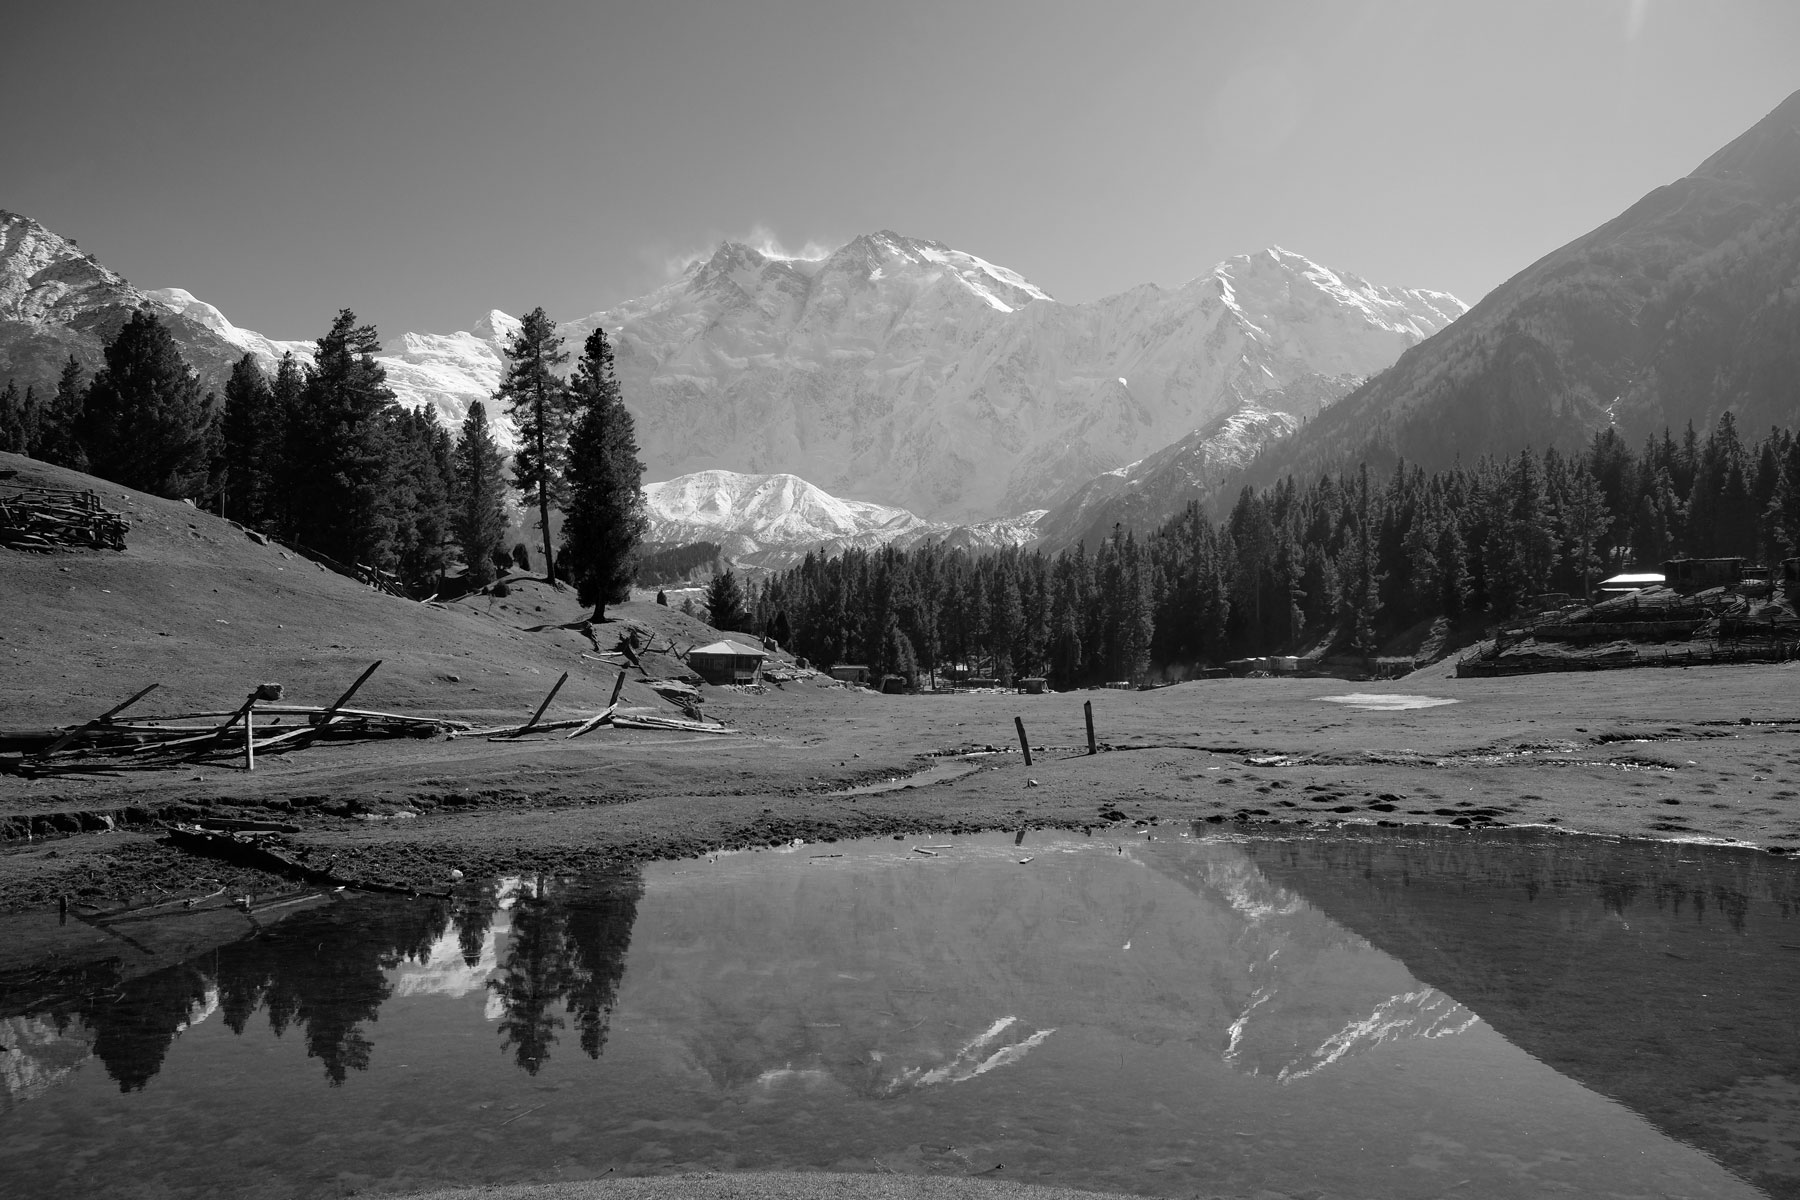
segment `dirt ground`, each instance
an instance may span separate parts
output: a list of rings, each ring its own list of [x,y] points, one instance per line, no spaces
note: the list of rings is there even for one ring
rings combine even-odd
[[[1655,669],[1459,680],[1447,662],[1396,681],[1361,685],[1328,678],[1199,681],[1146,692],[880,695],[813,677],[753,691],[704,686],[704,713],[738,731],[727,736],[604,728],[572,741],[555,732],[498,744],[481,737],[314,745],[296,753],[260,756],[254,774],[237,762],[28,778],[0,773],[0,912],[70,904],[101,907],[274,886],[277,880],[174,850],[159,833],[165,821],[202,815],[276,820],[301,826],[285,840],[343,875],[420,887],[442,886],[450,874],[577,868],[605,860],[693,856],[724,848],[908,833],[1201,821],[1528,823],[1625,836],[1717,838],[1800,852],[1800,674],[1794,665]],[[0,476],[38,486],[93,489],[131,522],[126,551],[0,552],[0,731],[80,724],[152,682],[162,686],[130,714],[232,709],[255,684],[280,680],[297,703],[329,703],[373,660],[383,664],[355,701],[374,709],[498,724],[522,722],[564,671],[570,675],[544,719],[589,717],[606,705],[622,661],[601,654],[632,629],[650,646],[693,646],[720,634],[677,610],[641,603],[618,606],[589,630],[570,590],[517,582],[509,595],[423,604],[371,591],[205,512],[4,453]],[[678,654],[652,653],[626,675],[622,704],[679,715],[648,686],[650,678],[686,674]],[[905,790],[839,795],[857,786],[904,778],[973,751],[969,774]],[[1378,697],[1422,696],[1456,703],[1383,709],[1330,702],[1356,692]],[[1092,703],[1100,753],[1088,755],[1082,703]],[[1025,766],[1013,719],[1024,720],[1035,760]]]
[[[690,857],[721,849],[888,834],[1027,827],[1093,828],[1114,822],[1377,821],[1483,826],[1544,823],[1585,832],[1658,838],[1717,838],[1800,852],[1800,705],[1794,705],[1795,667],[1751,666],[1456,680],[1445,667],[1382,684],[1266,679],[1203,681],[1146,692],[884,696],[809,680],[755,694],[708,688],[707,712],[741,732],[727,736],[607,729],[571,742],[557,733],[498,745],[479,738],[325,747],[261,761],[253,776],[232,765],[115,777],[0,779],[0,819],[61,813],[120,830],[8,843],[0,851],[0,906],[16,910],[70,899],[97,905],[143,895],[212,891],[227,869],[168,848],[140,817],[183,813],[288,820],[304,830],[285,839],[361,877],[429,887],[451,874],[577,868],[609,859]],[[899,779],[973,750],[971,774],[902,790],[841,795],[853,786]],[[1449,704],[1381,710],[1330,701],[1348,695],[1454,700]],[[1087,754],[1082,702],[1092,702],[1100,753]],[[1014,736],[1013,717],[1023,718],[1034,752],[1027,768]]]

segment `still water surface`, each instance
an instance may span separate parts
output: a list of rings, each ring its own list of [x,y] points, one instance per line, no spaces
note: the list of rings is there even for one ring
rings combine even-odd
[[[5,1196],[296,1195],[685,1170],[824,1169],[967,1175],[1171,1196],[1455,1197],[1800,1195],[1800,865],[1745,851],[1528,834],[1391,831],[1224,837],[1207,831],[1086,837],[1048,834],[811,845],[585,877],[471,883],[449,902],[327,895],[256,913],[187,914],[93,930],[88,948],[0,974],[0,1175]]]

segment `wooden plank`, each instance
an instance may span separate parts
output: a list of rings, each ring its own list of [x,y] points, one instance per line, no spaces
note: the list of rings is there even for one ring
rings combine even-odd
[[[160,687],[160,683],[153,683],[80,728],[69,732],[41,753],[50,754],[61,749],[83,733],[108,722],[110,718],[129,707],[144,696]]]

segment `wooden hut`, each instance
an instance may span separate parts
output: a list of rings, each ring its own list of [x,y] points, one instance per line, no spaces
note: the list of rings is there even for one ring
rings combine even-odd
[[[686,664],[710,684],[741,684],[758,682],[767,653],[759,647],[728,640],[723,640],[689,650]]]

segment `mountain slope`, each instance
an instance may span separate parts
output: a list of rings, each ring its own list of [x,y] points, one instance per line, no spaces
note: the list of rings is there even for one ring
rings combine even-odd
[[[1251,474],[1262,483],[1290,472],[1306,473],[1367,458],[1381,465],[1401,456],[1430,468],[1485,454],[1506,454],[1527,445],[1572,448],[1611,423],[1632,441],[1691,420],[1704,427],[1729,408],[1751,427],[1795,423],[1800,408],[1800,93],[1795,93],[1761,122],[1681,179],[1655,190],[1618,217],[1542,258],[1499,287],[1453,326],[1400,357],[1395,366],[1309,424],[1301,434],[1264,455]]]
[[[0,381],[11,379],[22,389],[35,386],[41,394],[52,391],[68,357],[73,354],[91,377],[103,364],[102,351],[138,308],[146,304],[164,308],[164,318],[184,353],[209,386],[221,387],[242,352],[205,321],[166,307],[78,248],[28,217],[0,209]]]

